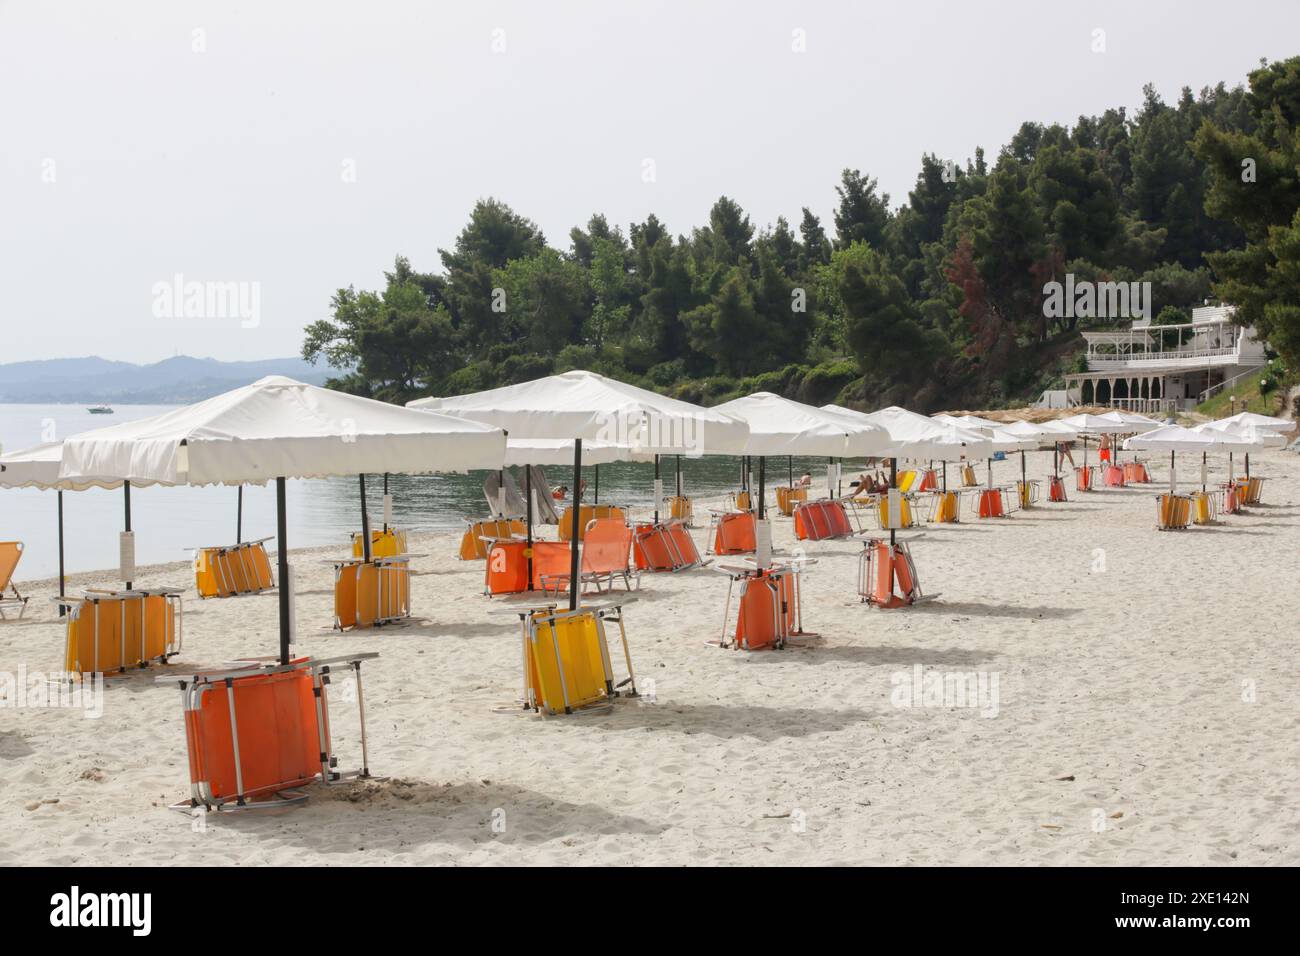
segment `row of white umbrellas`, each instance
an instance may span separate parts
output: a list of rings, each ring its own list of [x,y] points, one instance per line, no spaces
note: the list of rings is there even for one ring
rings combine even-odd
[[[966,461],[1084,435],[1144,433],[1125,447],[1144,448],[1186,439],[1148,419],[1123,413],[1078,416],[1055,423],[1006,425],[973,416],[929,418],[895,406],[868,414],[832,405],[817,408],[762,392],[708,410],[586,371],[573,372],[453,398],[417,400],[405,408],[275,377],[152,418],[115,425],[0,458],[0,485],[75,489],[153,484],[236,485],[276,481],[281,578],[286,576],[284,480],[383,472],[417,474],[499,469],[508,464],[575,464],[575,489],[581,463],[658,460],[659,455],[705,455],[879,457]],[[1264,426],[1290,426],[1285,420],[1241,421],[1198,430],[1196,442],[1263,448]],[[288,656],[288,594],[281,588],[281,655]],[[577,602],[577,537],[574,533],[571,605]]]

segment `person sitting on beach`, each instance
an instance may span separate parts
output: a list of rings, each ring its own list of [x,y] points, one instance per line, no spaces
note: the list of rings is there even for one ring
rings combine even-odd
[[[812,476],[808,473],[804,473],[795,483],[794,487],[799,488],[807,488],[811,486],[812,482]]]

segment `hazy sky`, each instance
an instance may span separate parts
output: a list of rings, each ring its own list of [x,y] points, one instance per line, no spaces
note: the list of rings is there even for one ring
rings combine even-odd
[[[327,314],[330,295],[339,286],[377,287],[397,252],[422,269],[438,269],[437,248],[450,246],[477,197],[496,196],[540,224],[551,243],[567,249],[567,231],[599,210],[621,226],[654,212],[677,234],[703,222],[719,194],[739,200],[758,227],[809,206],[829,223],[839,171],[849,165],[877,177],[896,204],[905,199],[924,151],[964,161],[981,144],[991,159],[1023,120],[1069,122],[1112,106],[1138,107],[1144,82],[1172,101],[1182,87],[1241,82],[1258,61],[1300,54],[1300,2],[1119,2],[667,2],[397,3],[19,2],[0,0],[0,310],[4,310],[0,361],[83,355],[150,362],[179,352],[228,359],[296,355],[304,325]],[[185,281],[238,282],[258,294],[258,321],[188,317],[159,304],[155,284]],[[1092,52],[1096,27],[1105,30],[1105,53]],[[655,182],[643,181],[646,159],[654,160]],[[795,30],[802,30],[806,49],[796,53]]]

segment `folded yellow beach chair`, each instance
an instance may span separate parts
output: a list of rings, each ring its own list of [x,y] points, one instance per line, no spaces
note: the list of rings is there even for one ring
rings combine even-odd
[[[668,506],[670,520],[683,521],[688,526],[692,526],[693,516],[693,504],[690,498],[682,496],[674,496],[664,499]]]
[[[775,490],[778,509],[783,516],[789,517],[793,515],[796,503],[807,502],[808,490],[805,486],[794,488],[782,486],[777,486]]]
[[[199,548],[195,553],[194,565],[196,590],[201,598],[226,597],[269,590],[275,586],[270,563],[264,543],[269,537],[255,541],[243,542],[237,545]]]
[[[1193,492],[1192,497],[1192,521],[1198,525],[1209,525],[1217,522],[1217,511],[1215,499],[1211,493],[1201,492]]]
[[[1191,497],[1183,495],[1166,493],[1157,496],[1157,530],[1186,530],[1189,526],[1190,519]]]
[[[957,492],[949,491],[947,492],[937,492],[933,495],[929,520],[933,523],[959,523],[959,500]]]
[[[618,686],[630,685],[629,695],[636,696],[636,691],[621,606],[614,605],[560,612],[553,607],[534,609],[521,617],[523,643],[525,707],[548,714],[568,714],[591,708],[608,708],[620,693]],[[629,677],[616,686],[608,648],[605,624],[608,619],[618,624]]]
[[[406,532],[392,527],[386,530],[376,529],[371,529],[371,558],[396,556],[408,552]],[[360,533],[352,532],[352,550],[353,556],[359,558],[363,556],[362,537]]]
[[[914,470],[907,470],[898,474],[896,483],[899,490],[905,493],[912,491],[914,485],[917,481],[919,473]]]
[[[521,519],[509,519],[501,518],[467,523],[468,525],[462,537],[458,555],[461,560],[486,559],[492,540],[526,537],[525,521]]]
[[[17,610],[19,619],[25,610],[28,598],[21,595],[12,581],[13,574],[22,555],[24,546],[22,542],[16,541],[0,542],[0,619],[5,619],[5,610]],[[11,597],[5,597],[6,590],[11,593]]]
[[[410,555],[374,558],[369,562],[356,559],[335,562],[335,628],[339,630],[362,629],[395,622],[410,617]]]
[[[59,603],[69,610],[66,618],[65,669],[69,675],[125,671],[129,668],[143,667],[153,660],[162,663],[181,649],[181,600],[179,591],[169,589],[121,591],[86,589],[80,599],[61,599]]]
[[[604,504],[581,504],[579,514],[579,541],[583,540],[588,527],[594,519],[613,518],[620,520],[625,520],[624,512],[616,506]],[[571,505],[566,507],[560,518],[558,529],[558,538],[562,541],[569,541],[572,535],[573,511]]]
[[[969,464],[962,464],[961,469],[962,487],[978,487],[979,483],[976,477],[973,466]]]

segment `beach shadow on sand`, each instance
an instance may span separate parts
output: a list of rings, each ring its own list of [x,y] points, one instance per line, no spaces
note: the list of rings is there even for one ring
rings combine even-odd
[[[354,781],[331,788],[318,783],[304,789],[311,799],[301,807],[207,815],[206,823],[274,841],[299,845],[325,855],[350,856],[360,851],[401,852],[440,842],[460,851],[497,841],[533,848],[578,834],[589,836],[622,834],[660,836],[669,827],[608,810],[593,803],[573,803],[511,784],[486,781],[438,785],[411,779],[395,778],[384,780]],[[504,820],[505,832],[493,833],[494,819]]]
[[[15,731],[0,731],[0,759],[13,760],[29,756],[36,752],[26,739]]]
[[[1011,605],[999,605],[976,602],[966,602],[935,600],[918,603],[905,611],[910,614],[918,614],[934,616],[945,615],[967,616],[981,618],[1003,618],[1023,620],[1057,620],[1072,617],[1082,612],[1081,608],[1063,608],[1043,606],[1026,607]]]
[[[805,647],[790,647],[784,651],[754,657],[755,662],[762,660],[794,660],[800,663],[815,664],[857,664],[891,666],[910,666],[916,664],[931,666],[969,667],[983,663],[998,656],[998,652],[959,647],[929,648],[918,646],[857,645],[849,644],[827,646],[814,643]]]
[[[643,728],[693,735],[698,734],[724,739],[752,739],[767,742],[839,731],[853,724],[872,720],[874,715],[861,709],[826,709],[740,705],[665,703],[615,708],[614,712],[589,725],[594,729],[612,732],[623,732]]]

